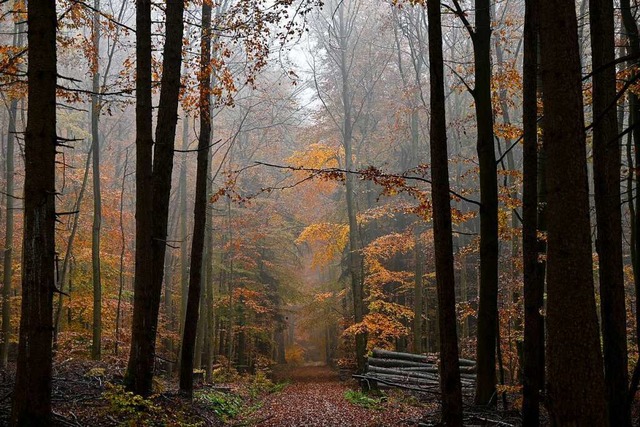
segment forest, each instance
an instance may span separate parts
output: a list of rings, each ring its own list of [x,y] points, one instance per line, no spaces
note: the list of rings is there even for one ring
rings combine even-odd
[[[0,0],[0,326],[0,425],[16,426],[631,426],[640,424],[640,1],[630,0]]]

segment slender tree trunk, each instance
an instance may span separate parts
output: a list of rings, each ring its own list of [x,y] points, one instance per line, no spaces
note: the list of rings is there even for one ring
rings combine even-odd
[[[434,244],[439,316],[438,314],[440,345],[440,384],[442,395],[442,423],[447,426],[462,426],[462,398],[459,365],[455,292],[455,282],[449,180],[444,84],[444,64],[442,47],[441,6],[439,0],[432,0],[427,3],[429,44],[431,120],[430,139],[433,214],[434,230]]]
[[[345,181],[347,210],[349,226],[349,268],[351,279],[351,287],[354,309],[354,323],[361,323],[364,318],[364,292],[362,272],[362,257],[360,250],[358,235],[357,212],[354,189],[355,185],[353,174],[347,172]],[[347,56],[348,42],[349,38],[347,24],[344,14],[344,5],[340,4],[338,8],[338,28],[340,51],[340,64],[342,100],[344,110],[342,136],[345,153],[345,167],[348,172],[354,170],[353,153],[353,137],[352,96],[350,82],[349,66]],[[356,355],[358,370],[364,370],[366,347],[366,334],[358,333],[355,338],[356,342]]]
[[[151,393],[158,319],[164,270],[169,206],[180,83],[180,74],[182,54],[183,20],[184,0],[166,0],[166,35],[163,56],[163,66],[156,132],[156,141],[152,160],[150,150],[146,145],[151,142],[151,120],[149,116],[151,105],[150,88],[150,66],[147,50],[150,54],[150,14],[147,10],[147,0],[138,0],[137,9],[141,14],[139,25],[144,28],[143,34],[138,26],[136,35],[140,52],[138,74],[149,72],[142,77],[142,86],[136,96],[144,96],[144,101],[140,101],[142,113],[139,118],[146,117],[150,123],[137,123],[143,130],[140,142],[145,147],[142,160],[136,160],[144,163],[139,173],[147,175],[151,168],[151,185],[137,187],[138,196],[151,188],[151,201],[146,195],[141,203],[145,204],[140,211],[136,210],[136,219],[147,214],[152,223],[143,223],[141,240],[145,240],[141,248],[136,245],[136,251],[145,250],[150,252],[140,257],[140,261],[145,260],[149,265],[143,267],[140,277],[136,271],[136,285],[134,302],[131,351],[126,379],[128,388],[138,394],[147,395]]]
[[[205,339],[205,364],[206,382],[212,382],[213,365],[215,328],[214,319],[214,304],[213,281],[214,274],[213,265],[213,221],[212,210],[209,205],[207,212],[206,250],[205,264],[206,268],[206,294],[205,303],[208,309],[205,321],[207,322],[207,333]],[[209,161],[208,183],[211,183],[211,155]],[[209,195],[210,184],[207,187]]]
[[[209,169],[209,148],[211,136],[210,110],[210,92],[211,28],[211,19],[212,9],[210,4],[203,2],[202,11],[201,69],[200,76],[200,133],[198,145],[195,206],[194,211],[194,222],[191,255],[189,290],[184,330],[180,378],[180,389],[184,393],[192,397],[193,389],[194,348],[196,343],[196,331],[198,327],[199,307],[201,300],[201,283],[203,267],[202,263],[207,219],[207,184]],[[200,323],[204,324],[208,320],[205,316]]]
[[[11,99],[8,111],[9,119],[7,138],[6,165],[5,169],[6,177],[6,201],[5,244],[3,258],[2,316],[2,328],[0,334],[1,341],[0,346],[0,369],[6,369],[8,362],[8,357],[10,345],[11,327],[11,295],[13,275],[14,217],[14,203],[17,197],[15,190],[15,145],[17,125],[18,99]],[[23,27],[22,23],[15,23],[14,46],[21,47],[23,43],[23,37],[21,33]]]
[[[202,365],[202,355],[204,342],[205,328],[205,322],[201,319],[206,319],[207,311],[205,305],[205,296],[203,292],[201,286],[200,298],[198,308],[199,306],[199,321],[197,325],[196,332],[196,337],[194,355],[194,360],[193,365],[195,369],[201,369]],[[202,267],[201,278],[201,284],[206,281],[205,269]]]
[[[71,263],[72,251],[76,236],[79,222],[80,211],[79,210],[86,190],[92,157],[93,149],[90,145],[84,169],[83,179],[78,196],[73,209],[75,212],[73,222],[65,251],[65,255],[63,260],[63,264],[56,279],[58,288],[63,292],[65,283],[69,283],[67,290],[68,297],[70,300],[71,290]],[[64,296],[61,292],[58,297],[58,302],[54,318],[53,345],[55,350],[57,343],[57,339],[60,327],[61,316],[64,304]]]
[[[15,192],[14,177],[15,173],[14,160],[16,121],[18,101],[14,99],[10,102],[9,113],[9,123],[7,139],[6,166],[6,204],[5,243],[3,265],[2,313],[2,342],[0,348],[0,368],[3,369],[7,368],[11,331],[11,301],[10,303],[12,285],[13,271],[14,209]]]
[[[594,291],[589,214],[586,147],[580,63],[575,2],[567,0],[540,1],[540,27],[544,112],[544,143],[547,157],[548,215],[553,219],[548,225],[547,327],[548,395],[550,416],[555,425],[608,426],[605,395],[603,368]]]
[[[93,315],[92,346],[91,355],[94,360],[99,360],[101,356],[101,346],[102,324],[101,307],[102,293],[100,259],[100,237],[102,217],[101,208],[100,165],[100,145],[99,132],[100,98],[98,94],[100,87],[99,81],[100,77],[99,69],[100,51],[100,0],[94,0],[93,23],[93,43],[94,47],[92,92],[91,99],[91,129],[93,153],[93,205],[94,203],[92,234],[92,268],[93,290]]]
[[[496,403],[496,347],[498,320],[498,208],[497,169],[494,142],[492,101],[491,96],[491,37],[490,0],[475,0],[475,31],[472,37],[474,49],[475,77],[475,86],[473,93],[476,108],[477,124],[477,149],[479,161],[481,202],[480,211],[480,279],[477,342],[477,377],[475,401],[476,405],[491,405]]]
[[[526,0],[525,8],[524,51],[523,74],[523,124],[524,128],[523,143],[523,222],[524,318],[523,404],[522,408],[523,422],[525,426],[540,426],[540,393],[544,380],[544,319],[541,313],[544,295],[544,277],[539,260],[538,223],[538,191],[537,187],[538,177],[537,100],[538,58],[537,21],[537,0]]]
[[[121,247],[120,256],[118,297],[117,302],[115,324],[115,334],[114,353],[117,357],[118,353],[120,336],[121,310],[122,297],[125,283],[124,272],[124,262],[126,247],[126,241],[125,236],[123,215],[125,186],[129,159],[129,151],[127,148],[125,155],[124,165],[122,175],[122,179],[120,195],[119,220]]]
[[[51,426],[52,348],[52,336],[53,292],[55,288],[55,207],[56,97],[57,64],[56,57],[56,37],[57,17],[54,2],[37,1],[28,3],[27,13],[28,31],[28,120],[25,137],[24,228],[22,274],[22,302],[16,380],[13,395],[10,426]]]
[[[621,153],[616,109],[610,107],[616,103],[616,68],[612,64],[615,59],[615,32],[613,2],[605,0],[589,0],[593,70],[601,70],[593,75],[593,111],[594,123],[593,148],[595,203],[597,219],[597,234],[596,247],[599,257],[599,274],[605,377],[608,406],[609,421],[612,426],[631,426],[630,408],[627,404],[628,370],[625,298],[622,250],[622,226],[620,184],[621,178]]]
[[[129,389],[139,394],[150,394],[152,388],[155,342],[155,325],[152,296],[154,290],[151,280],[153,276],[152,251],[153,200],[152,184],[153,180],[152,153],[153,149],[152,110],[151,41],[151,0],[137,0],[136,5],[136,174],[136,226],[134,300],[134,307],[132,323],[132,341],[125,383]]]
[[[415,267],[414,290],[414,308],[413,331],[413,349],[414,353],[422,353],[422,337],[423,333],[422,329],[423,319],[423,268],[424,258],[422,255],[422,246],[420,243],[420,237],[419,232],[416,232],[415,240]]]
[[[184,322],[186,314],[188,294],[188,281],[189,277],[188,270],[188,234],[187,219],[188,215],[187,206],[187,170],[186,159],[187,153],[184,153],[182,159],[179,178],[180,204],[180,227],[181,249],[180,260],[181,268],[180,273],[181,295],[181,304],[179,324],[180,326],[180,334],[182,335],[184,328]],[[188,117],[185,112],[183,119],[182,149],[187,150],[189,145],[188,140]]]

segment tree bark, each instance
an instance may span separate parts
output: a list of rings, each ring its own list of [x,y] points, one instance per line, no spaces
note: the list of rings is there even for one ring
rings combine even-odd
[[[11,327],[11,295],[13,276],[14,214],[14,203],[16,198],[15,189],[15,145],[17,125],[18,99],[11,99],[8,110],[9,120],[7,138],[6,161],[5,169],[6,179],[6,207],[5,230],[5,244],[3,258],[2,316],[2,327],[0,335],[2,339],[0,346],[0,369],[6,369],[8,362],[8,357],[10,345]],[[14,27],[15,31],[13,45],[20,48],[23,44],[22,23],[16,23]]]
[[[436,281],[438,300],[438,314],[440,346],[440,384],[442,396],[442,424],[449,426],[462,426],[462,400],[459,365],[455,292],[455,283],[449,179],[444,84],[444,64],[442,46],[441,5],[439,0],[430,0],[427,4],[430,71],[430,99],[431,115],[430,138],[432,193]]]
[[[180,274],[181,302],[179,325],[180,325],[180,334],[182,335],[184,328],[184,322],[186,314],[188,294],[188,281],[189,277],[188,270],[188,234],[187,219],[188,215],[187,204],[187,167],[186,162],[187,153],[184,153],[181,162],[179,179],[180,203],[180,235],[181,242],[180,265],[181,263]],[[183,118],[182,149],[187,150],[189,145],[188,140],[188,124],[189,116],[184,113]]]
[[[131,352],[125,382],[131,391],[141,395],[151,394],[158,319],[164,270],[168,217],[180,83],[180,74],[182,54],[183,18],[184,4],[183,0],[168,0],[166,8],[166,37],[163,55],[163,66],[156,132],[156,143],[151,157],[151,119],[150,10],[147,0],[140,0],[137,4],[138,11],[136,36],[139,53],[137,75],[139,90],[137,97],[143,96],[138,105],[142,111],[139,118],[149,119],[148,123],[137,123],[140,142],[142,159],[137,159],[138,172],[145,176],[137,186],[138,203],[144,204],[139,212],[137,204],[136,220],[142,222],[141,246],[136,246],[136,253],[142,250],[146,252],[136,259],[136,269],[139,262],[147,261],[148,265],[141,267],[140,274],[136,273]],[[152,197],[140,193],[150,192]]]
[[[612,426],[631,426],[630,408],[627,404],[628,370],[625,297],[622,249],[622,225],[620,188],[621,174],[621,153],[618,133],[617,110],[610,107],[616,104],[616,66],[611,64],[615,61],[615,33],[613,2],[605,0],[589,0],[589,6],[593,70],[598,70],[593,77],[593,118],[594,122],[593,149],[594,180],[597,234],[596,246],[599,262],[599,274],[604,362],[609,421]]]
[[[422,255],[422,246],[420,242],[420,237],[417,231],[414,238],[415,246],[415,267],[414,290],[414,308],[413,331],[413,351],[416,353],[422,353],[422,339],[423,333],[422,329],[423,319],[423,268],[424,258]]]
[[[537,0],[526,0],[525,8],[524,49],[523,72],[523,224],[524,311],[523,378],[523,400],[522,413],[524,426],[540,426],[540,393],[544,380],[544,319],[541,313],[544,301],[544,276],[539,260],[538,223],[538,164],[537,113],[538,47]]]
[[[136,5],[136,174],[136,239],[134,295],[134,307],[132,325],[132,341],[125,383],[129,389],[139,394],[150,394],[152,386],[156,329],[150,330],[154,323],[151,301],[153,290],[151,279],[153,275],[152,252],[153,194],[151,190],[153,174],[152,160],[153,156],[152,109],[151,44],[151,0],[137,0]],[[148,333],[154,336],[149,343]]]
[[[603,368],[594,291],[589,214],[586,143],[575,2],[567,0],[540,1],[540,30],[544,115],[544,145],[547,157],[548,216],[554,220],[548,223],[547,298],[547,361],[548,365],[547,388],[550,416],[554,425],[578,425],[607,426]]]
[[[491,35],[490,0],[475,0],[475,31],[472,37],[474,49],[475,79],[475,87],[472,93],[475,101],[477,125],[477,150],[479,161],[481,202],[480,211],[480,280],[477,337],[478,380],[476,386],[475,404],[480,405],[491,405],[496,403],[496,346],[498,322],[498,209],[497,168],[494,143],[493,118],[493,111],[491,93]]]
[[[125,281],[124,274],[124,261],[126,248],[126,244],[123,213],[124,213],[124,196],[126,179],[129,160],[129,150],[127,149],[125,154],[120,193],[119,217],[120,239],[121,247],[119,259],[119,283],[115,322],[115,333],[114,354],[118,357],[120,327],[121,319],[121,305]]]
[[[102,293],[100,259],[100,237],[102,217],[101,208],[100,165],[100,145],[99,132],[100,98],[98,94],[100,87],[99,81],[100,77],[99,69],[100,51],[100,0],[94,0],[93,21],[93,45],[94,49],[91,106],[91,127],[93,158],[93,174],[92,178],[93,186],[93,207],[92,246],[92,270],[93,292],[93,319],[91,356],[95,360],[99,360],[101,356],[101,346],[102,324],[101,307]]]
[[[210,95],[211,25],[212,6],[206,2],[202,4],[202,32],[200,62],[200,133],[198,145],[193,237],[192,242],[189,290],[184,330],[180,377],[180,391],[191,397],[193,393],[193,381],[194,349],[196,342],[196,332],[198,328],[199,307],[201,300],[201,288],[203,252],[204,248],[207,218],[207,184],[209,169],[209,148],[211,137],[210,106]],[[201,323],[205,324],[208,318],[204,317]]]
[[[15,170],[14,156],[15,146],[16,119],[18,103],[18,99],[12,99],[9,108],[9,123],[7,139],[6,166],[6,197],[5,242],[3,262],[2,316],[2,342],[0,346],[0,368],[3,369],[7,368],[11,331],[11,294],[13,275],[14,208],[15,190],[14,180]]]
[[[345,6],[341,3],[337,8],[337,34],[340,53],[339,68],[340,66],[341,93],[343,108],[342,144],[345,150],[345,167],[347,171],[354,171],[353,150],[353,120],[352,101],[353,95],[351,90],[349,65],[347,55],[349,36],[349,31],[347,19],[344,15]],[[351,278],[351,287],[354,309],[354,323],[361,323],[364,318],[364,292],[362,268],[362,257],[358,234],[357,212],[354,189],[355,185],[353,174],[347,173],[345,178],[347,211],[349,227],[349,270]],[[356,347],[356,359],[359,372],[364,369],[366,346],[366,333],[359,333],[355,335]]]
[[[636,336],[636,345],[640,350],[640,299],[640,238],[639,234],[640,228],[640,188],[637,169],[640,164],[640,99],[632,90],[627,93],[629,108],[629,127],[633,129],[630,135],[629,144],[633,143],[635,155],[631,157],[631,147],[628,148],[629,170],[630,176],[628,182],[629,204],[631,228],[630,249],[634,276],[635,306]],[[637,77],[637,67],[640,62],[637,58],[640,54],[640,37],[637,23],[629,0],[621,0],[620,5],[622,20],[627,43],[627,54],[636,57],[627,63],[632,72],[630,79]],[[640,377],[634,373],[631,386],[629,391],[628,404],[633,402]],[[634,178],[636,183],[635,192],[635,203],[632,185]],[[639,363],[634,370],[640,374]]]
[[[55,2],[43,1],[29,2],[27,9],[28,33],[28,121],[25,136],[24,231],[23,248],[22,302],[18,359],[10,422],[11,426],[51,426],[52,353],[52,334],[53,294],[55,287],[55,209],[56,97],[57,67],[56,56],[56,35],[57,19]]]

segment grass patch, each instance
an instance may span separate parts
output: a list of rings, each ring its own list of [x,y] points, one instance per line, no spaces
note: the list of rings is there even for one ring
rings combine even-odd
[[[356,405],[369,409],[382,410],[382,405],[386,399],[384,396],[376,398],[370,396],[360,391],[350,390],[346,390],[344,394],[345,399],[349,402]]]

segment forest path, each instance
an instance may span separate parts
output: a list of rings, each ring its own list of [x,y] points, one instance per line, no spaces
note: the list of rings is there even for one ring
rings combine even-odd
[[[350,388],[356,388],[355,383],[340,382],[336,372],[325,366],[298,366],[300,367],[276,369],[274,376],[279,381],[290,381],[289,385],[281,392],[270,395],[265,399],[264,404],[252,417],[256,422],[250,425],[267,427],[330,426],[342,427],[355,426],[392,426],[415,425],[421,411],[414,407],[389,402],[383,403],[380,409],[368,409],[352,404],[345,399],[344,392]]]

